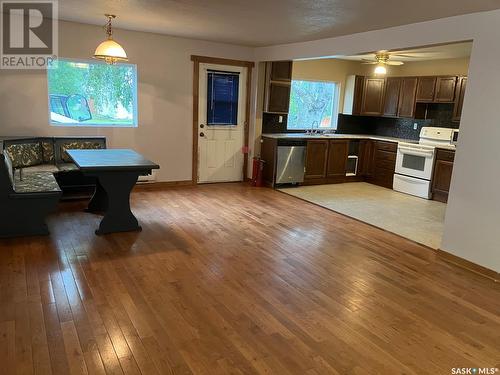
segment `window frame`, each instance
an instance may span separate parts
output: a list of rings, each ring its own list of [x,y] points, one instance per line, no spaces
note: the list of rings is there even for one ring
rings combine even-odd
[[[138,79],[137,64],[127,63],[116,63],[115,66],[125,66],[132,67],[134,76],[132,91],[134,105],[133,118],[133,125],[115,124],[107,124],[87,122],[85,123],[54,123],[51,118],[50,94],[49,73],[50,67],[47,67],[46,82],[47,80],[47,95],[48,121],[50,126],[66,128],[80,128],[84,127],[91,128],[127,128],[134,129],[138,127]],[[65,58],[58,57],[57,61],[62,61],[75,63],[94,64],[99,64],[106,65],[107,63],[103,61],[95,59]]]
[[[338,125],[338,118],[340,107],[341,83],[342,82],[329,80],[307,79],[292,79],[290,87],[290,97],[291,99],[293,81],[302,81],[318,83],[330,83],[334,84],[334,92],[332,108],[332,113],[331,126],[322,128],[323,127],[314,128],[314,130],[326,130],[324,131],[332,130],[336,130]],[[288,132],[293,131],[307,131],[311,129],[310,127],[298,128],[288,128],[289,120],[287,121],[287,128],[286,128]],[[288,114],[288,118],[289,119],[290,112]]]

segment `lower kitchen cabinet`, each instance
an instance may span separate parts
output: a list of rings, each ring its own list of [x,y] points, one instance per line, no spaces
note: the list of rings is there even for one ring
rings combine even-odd
[[[349,140],[330,140],[329,143],[328,157],[327,168],[327,178],[345,178],[346,174],[346,166],[349,150]]]
[[[381,141],[374,141],[373,166],[373,174],[368,178],[368,182],[384,187],[392,189],[393,187],[393,180],[395,171],[397,147],[397,143]]]
[[[445,150],[437,149],[432,180],[432,191],[433,199],[442,202],[446,203],[448,199],[448,196],[450,188],[453,169],[454,160],[455,152],[451,150]]]
[[[307,144],[305,166],[305,172],[304,179],[307,183],[307,180],[313,180],[322,179],[326,178],[327,171],[329,140],[308,140]]]
[[[374,145],[374,141],[370,140],[360,140],[359,154],[358,175],[362,177],[369,178],[372,176],[373,172]]]

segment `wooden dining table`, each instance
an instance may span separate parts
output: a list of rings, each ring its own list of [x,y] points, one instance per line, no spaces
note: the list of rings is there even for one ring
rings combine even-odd
[[[87,212],[104,213],[98,229],[94,232],[98,235],[116,232],[137,231],[142,229],[130,207],[130,194],[137,181],[139,176],[151,174],[153,169],[160,169],[159,165],[149,160],[133,150],[127,149],[89,149],[85,150],[67,150],[68,154],[75,164],[84,175],[96,178],[96,189],[88,205]]]

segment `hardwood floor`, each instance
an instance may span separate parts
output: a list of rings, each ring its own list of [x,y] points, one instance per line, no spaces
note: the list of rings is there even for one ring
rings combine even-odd
[[[273,190],[252,188],[239,184],[224,184],[133,192],[132,206],[144,229],[140,232],[95,237],[94,232],[100,218],[82,211],[85,203],[63,203],[60,212],[50,218],[51,237],[0,240],[0,374],[139,374],[289,374],[451,374],[451,367],[500,367],[500,285],[437,259],[433,252],[412,242]]]

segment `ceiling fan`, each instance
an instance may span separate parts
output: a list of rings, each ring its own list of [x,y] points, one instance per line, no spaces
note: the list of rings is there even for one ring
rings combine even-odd
[[[385,65],[389,65],[396,66],[405,64],[401,61],[389,61],[391,55],[386,52],[379,52],[374,55],[374,60],[368,59],[362,59],[362,64],[372,64],[377,65],[375,69],[375,74],[386,74],[387,70]],[[403,57],[403,55],[395,54],[392,56],[398,56]]]

